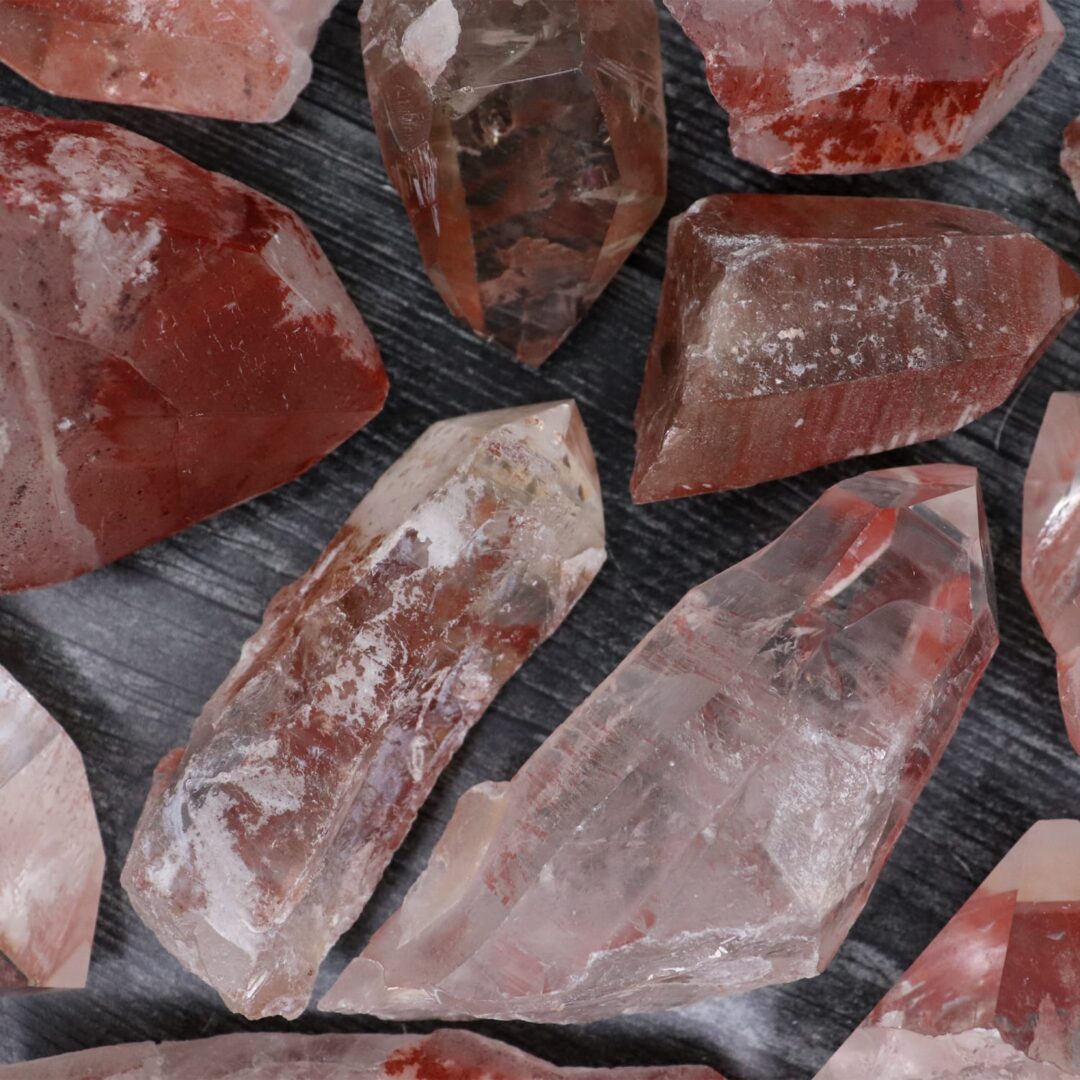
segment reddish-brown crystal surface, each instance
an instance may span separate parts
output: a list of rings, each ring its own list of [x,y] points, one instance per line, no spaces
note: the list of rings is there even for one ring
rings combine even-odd
[[[919,165],[957,157],[971,150],[1026,94],[1065,39],[1062,24],[1046,0],[880,0],[853,3],[846,0],[664,0],[705,56],[710,87],[730,115],[732,148],[737,155],[780,173],[857,173]]]
[[[362,15],[367,86],[388,172],[408,208],[431,279],[454,313],[481,335],[503,344],[528,365],[539,366],[579,322],[658,215],[666,194],[667,144],[657,14],[652,0],[478,0],[365,0]]]
[[[1067,126],[1064,135],[1064,141],[1061,159],[1062,167],[1068,176],[1079,196],[1080,196],[1080,117]]]
[[[294,214],[233,180],[206,172],[154,143],[110,125],[45,119],[13,110],[0,110],[0,555],[0,592],[54,583],[95,568],[297,476],[365,424],[383,406],[387,378],[373,339],[318,245]]]
[[[1032,236],[989,212],[912,200],[736,195],[704,199],[671,224],[667,277],[637,413],[638,448],[632,488],[638,503],[753,485],[833,462],[943,436],[1000,405],[1077,310],[1080,280],[1057,255]]]

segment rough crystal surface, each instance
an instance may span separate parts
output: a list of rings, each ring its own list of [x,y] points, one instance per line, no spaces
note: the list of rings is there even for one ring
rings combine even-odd
[[[482,1016],[572,1023],[683,1004],[727,992],[811,976],[823,968],[847,934],[997,644],[985,521],[975,471],[954,465],[868,473],[831,489],[776,542],[689,594],[508,782],[483,784],[464,796],[427,869],[394,915],[321,1003],[326,1008],[397,1018]]]
[[[118,104],[135,105],[241,121],[274,121],[286,115],[311,77],[311,54],[319,29],[337,0],[0,0],[0,59],[47,92]]]
[[[632,492],[639,503],[748,486],[836,461],[940,437],[1000,405],[1077,310],[1080,281],[1058,256],[1032,236],[989,212],[911,200],[735,195],[704,199],[671,224],[667,273],[658,322],[637,413],[638,449]]]
[[[313,568],[272,602],[261,631],[249,642],[238,665],[196,723],[189,746],[164,761],[135,836],[123,882],[139,914],[183,964],[214,985],[230,1007],[251,1017],[300,1014],[308,1001],[319,964],[337,937],[355,921],[442,769],[506,680],[560,623],[599,570],[605,558],[602,504],[591,447],[574,403],[564,402],[463,417],[436,425],[384,475]]]
[[[368,421],[382,406],[388,385],[374,341],[316,242],[293,213],[238,183],[204,171],[146,139],[106,124],[50,120],[4,108],[0,113],[0,514],[0,591],[56,583],[101,565],[297,476]]]
[[[45,710],[9,673],[0,667],[0,985],[0,994],[35,989],[81,988],[86,982],[104,871],[104,852],[81,754],[66,734]]]
[[[1027,833],[819,1074],[817,1080],[1002,1080],[1080,1080],[1080,832],[1078,821],[1041,821]]]
[[[452,311],[481,335],[503,344],[528,365],[539,366],[580,321],[658,215],[666,194],[667,144],[657,14],[652,0],[366,0],[361,14],[368,90],[388,172],[411,217],[430,276]]]
[[[1064,142],[1061,158],[1061,165],[1080,197],[1080,118],[1077,118],[1065,129]]]
[[[1064,40],[1064,27],[1046,0],[874,0],[855,4],[842,0],[664,0],[705,57],[709,82],[714,95],[729,113],[732,147],[736,155],[779,173],[857,173],[919,165],[958,157],[973,149],[1031,88]]]

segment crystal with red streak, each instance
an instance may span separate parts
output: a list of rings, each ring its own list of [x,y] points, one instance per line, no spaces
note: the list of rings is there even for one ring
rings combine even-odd
[[[1080,1080],[1080,821],[1041,821],[1025,835],[819,1074],[817,1080],[1056,1080]]]
[[[1080,118],[1077,118],[1065,129],[1064,142],[1061,158],[1061,164],[1079,197],[1080,195]]]
[[[134,105],[241,121],[272,122],[286,116],[312,75],[311,53],[319,30],[337,0],[0,0],[0,59],[47,92],[118,104]]]
[[[464,796],[428,867],[395,914],[322,1001],[323,1008],[395,1018],[488,1017],[571,1023],[684,1004],[717,995],[814,975],[826,965],[848,932],[998,643],[985,521],[974,469],[942,465],[865,474],[833,488],[772,545],[690,593],[508,782],[479,785]]]
[[[295,477],[352,434],[381,409],[387,379],[372,336],[313,238],[294,214],[233,180],[206,172],[155,143],[107,124],[51,120],[6,108],[0,111],[0,509],[0,592],[51,584],[93,569]]]
[[[0,667],[0,947],[0,994],[36,989],[64,989],[85,987],[106,860],[81,754],[70,739],[42,706],[8,673]]]
[[[636,1067],[610,1069],[558,1068],[504,1044],[466,1031],[441,1030],[429,1035],[358,1035],[237,1034],[183,1043],[138,1043],[89,1050],[0,1068],[0,1080],[135,1080],[144,1077],[178,1080],[342,1080],[476,1080],[718,1080],[724,1079],[705,1066]]]
[[[605,558],[602,504],[592,451],[575,405],[564,402],[469,416],[437,424],[383,476],[312,570],[273,600],[261,630],[247,645],[239,663],[196,723],[189,746],[164,761],[135,836],[122,881],[140,915],[181,962],[214,986],[231,1008],[253,1018],[279,1013],[293,1018],[305,1008],[324,954],[358,916],[439,774],[504,683],[564,618],[597,573]]]
[[[644,502],[754,485],[843,459],[883,451],[948,434],[1001,404],[1078,309],[1080,280],[1055,253],[1024,231],[986,211],[910,200],[738,195],[703,199],[671,225],[668,266],[659,317],[637,413],[638,451],[632,485],[635,501]]]
[[[452,311],[482,336],[502,344],[530,366],[540,366],[584,316],[659,214],[666,195],[667,141],[657,14],[653,0],[366,0],[361,13],[368,91],[388,171],[411,217],[430,276]]]
[[[955,158],[969,152],[1010,112],[1036,82],[1064,40],[1065,28],[1045,0],[742,0],[665,0],[666,4],[704,54],[712,93],[729,113],[732,148],[736,155],[778,173],[859,173],[913,166]]]

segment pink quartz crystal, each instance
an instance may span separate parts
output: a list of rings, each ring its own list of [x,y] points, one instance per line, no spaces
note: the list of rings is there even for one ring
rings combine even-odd
[[[426,870],[395,914],[326,996],[321,1007],[393,1018],[488,1017],[571,1023],[684,1004],[716,995],[814,975],[827,964],[848,932],[997,645],[986,527],[975,471],[942,465],[865,474],[832,488],[777,541],[689,594],[531,758],[511,782],[483,784],[464,795]]]
[[[657,13],[651,0],[366,0],[361,12],[368,91],[387,169],[411,217],[430,276],[452,311],[481,335],[501,343],[528,365],[539,367],[577,325],[659,214],[666,196],[667,141]]]
[[[1065,130],[1063,148],[1061,158],[1061,164],[1080,198],[1080,118],[1076,118]]]
[[[294,214],[234,181],[204,171],[160,146],[108,124],[51,120],[0,108],[0,525],[0,592],[55,583],[102,565],[295,477],[365,424],[381,408],[387,389],[386,375],[371,335],[315,241]]]
[[[637,413],[638,448],[632,487],[636,501],[645,502],[752,485],[837,461],[940,437],[1002,404],[1078,308],[1080,280],[1054,252],[1019,228],[986,211],[911,200],[737,195],[705,198],[672,223],[662,303]]]
[[[64,731],[20,684],[0,667],[0,993],[42,988],[61,989],[85,987],[106,860],[81,755]]]
[[[958,157],[973,149],[1031,88],[1064,40],[1064,26],[1045,0],[723,0],[665,0],[666,4],[704,54],[711,91],[730,114],[732,147],[736,155],[779,173],[857,173],[919,165]]]
[[[67,96],[245,121],[276,121],[287,114],[312,75],[311,53],[320,27],[335,6],[337,0],[0,0],[0,60],[46,91]]]
[[[1041,821],[1024,836],[865,1021],[817,1076],[822,1080],[1080,1080],[1080,821]]]
[[[355,921],[444,766],[504,683],[564,619],[605,559],[602,503],[591,446],[575,405],[564,402],[468,416],[436,424],[384,475],[313,568],[272,602],[261,630],[247,645],[237,666],[196,722],[189,746],[163,762],[135,836],[122,881],[140,915],[181,962],[214,986],[230,1007],[250,1017],[300,1014],[310,997],[318,966],[335,940]]]

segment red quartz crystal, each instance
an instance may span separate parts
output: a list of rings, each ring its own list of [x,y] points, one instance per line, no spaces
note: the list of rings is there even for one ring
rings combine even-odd
[[[1064,133],[1064,143],[1061,158],[1061,165],[1080,197],[1080,117],[1069,124]]]

